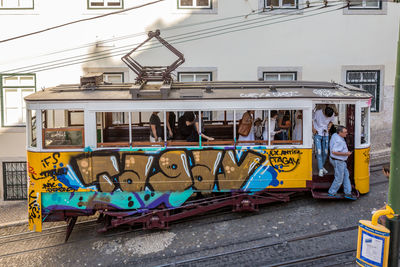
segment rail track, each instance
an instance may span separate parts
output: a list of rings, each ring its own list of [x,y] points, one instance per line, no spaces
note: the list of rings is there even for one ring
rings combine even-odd
[[[265,244],[253,246],[226,252],[213,255],[199,257],[167,264],[157,266],[159,267],[176,266],[198,266],[196,265],[214,266],[213,262],[221,262],[225,260],[221,258],[226,258],[230,256],[248,258],[250,253],[254,253],[256,250],[260,250],[261,254],[265,252],[263,250],[284,246],[287,246],[288,244],[311,239],[328,236],[333,234],[357,230],[359,226],[352,226],[344,228],[339,229],[321,232],[314,234],[308,235],[282,240],[277,242],[273,242]],[[304,266],[303,264],[307,262],[318,260],[329,257],[336,256],[347,253],[353,253],[356,249],[348,249],[348,250],[332,252],[316,256],[302,258],[273,264],[268,264],[264,266],[276,267],[281,266],[291,266],[299,264],[299,266]],[[250,240],[249,242],[254,240]]]
[[[195,265],[198,263],[211,262],[216,259],[234,255],[239,255],[242,253],[248,253],[252,251],[260,250],[311,239],[348,231],[353,231],[357,229],[357,226],[353,226],[299,237],[277,242],[254,246],[219,254],[195,258],[165,265],[170,266],[175,265],[179,266],[190,265]],[[65,226],[57,226],[45,229],[41,233],[31,232],[25,232],[9,235],[0,236],[0,248],[10,244],[21,243],[31,240],[47,237],[54,237],[65,234]],[[207,214],[186,219],[172,223],[173,224],[183,224],[195,221],[211,219],[211,222],[200,222],[204,225],[235,220],[239,219],[247,215],[234,215],[230,210],[218,210]],[[304,198],[304,193],[301,193],[291,198],[296,201],[291,202],[289,208],[287,203],[281,203],[274,205],[267,205],[268,209],[260,209],[259,214],[267,213],[281,209],[284,207],[286,212],[316,200],[309,198]],[[59,247],[83,241],[80,239],[73,238],[67,243],[62,242],[63,238],[61,236],[55,244],[49,244],[30,249],[28,248],[2,254],[0,249],[0,260],[3,258],[36,251]],[[324,254],[314,257],[308,257],[280,263],[272,266],[294,266],[309,262],[340,255],[344,255],[354,253],[354,249],[339,251]],[[101,235],[101,238],[109,238],[144,231],[137,227],[133,228],[131,227],[126,230],[116,230]],[[88,229],[94,228],[98,220],[87,220],[89,221],[79,222],[76,225],[75,232],[79,233]],[[379,172],[384,164],[371,166],[371,173]],[[372,182],[370,185],[372,187],[389,182],[386,180]],[[98,239],[99,235],[95,234],[83,240],[85,241]],[[266,237],[259,237],[261,238],[245,241],[250,242],[259,241]],[[229,218],[222,218],[227,214],[232,214]]]

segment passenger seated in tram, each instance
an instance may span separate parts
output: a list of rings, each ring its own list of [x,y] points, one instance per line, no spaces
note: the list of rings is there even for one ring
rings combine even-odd
[[[256,140],[263,140],[263,122],[261,118],[257,118],[254,123],[254,127],[255,137]]]
[[[200,133],[202,137],[203,138],[210,141],[214,140],[214,138],[208,136],[203,133],[204,131],[204,125],[202,124],[201,130],[200,132],[199,121],[199,117],[195,116],[193,112],[185,112],[183,116],[179,118],[178,122],[178,126],[180,133],[180,138],[184,139],[189,142],[197,142],[199,141],[199,137]]]
[[[255,111],[253,110],[247,110],[242,116],[242,117],[239,123],[238,131],[239,137],[238,141],[253,141],[255,140],[254,133],[254,115]],[[245,145],[253,145],[253,143],[248,143],[246,144],[242,144]]]
[[[161,121],[158,115],[159,112],[153,112],[151,116],[149,121],[150,127],[150,142],[160,142],[162,141],[163,129],[161,126]]]
[[[286,111],[286,112],[282,110],[283,111],[279,111],[278,122],[278,127],[281,131],[280,133],[276,134],[275,139],[278,140],[288,140],[289,138],[289,129],[291,128],[291,124],[290,120],[289,111]]]
[[[272,142],[275,138],[275,135],[280,133],[283,130],[279,130],[277,126],[277,123],[278,113],[276,110],[272,110],[270,114],[271,114],[271,119],[269,125],[268,124],[268,119],[267,117],[264,121],[264,125],[263,140],[265,141],[270,139]],[[268,131],[268,127],[268,126],[272,127],[270,129],[272,130]],[[269,131],[269,136],[268,138],[268,133]]]
[[[293,140],[302,140],[302,112],[301,110],[297,110],[295,113],[294,118],[295,116],[295,124],[293,132]]]
[[[182,139],[187,141],[192,142],[196,141],[196,130],[194,125],[195,123],[195,116],[193,112],[186,111],[178,120],[178,132],[179,134],[178,139]]]
[[[201,132],[199,129],[199,118],[200,117],[196,116],[195,123],[196,132],[197,132],[199,136],[201,133],[201,137],[209,141],[211,141],[216,140],[212,137],[208,137],[210,136],[205,135],[204,123],[201,124]],[[201,117],[203,116],[203,112],[201,112]]]
[[[167,134],[167,138],[169,139],[173,139],[175,136],[175,128],[176,116],[174,112],[166,112],[166,118]]]

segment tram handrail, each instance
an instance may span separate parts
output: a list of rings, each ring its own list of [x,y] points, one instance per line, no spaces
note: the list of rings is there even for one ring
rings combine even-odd
[[[129,147],[129,142],[106,142],[102,143],[97,143],[97,147],[125,147]]]
[[[298,145],[302,145],[303,143],[303,141],[301,140],[273,140],[272,139],[271,144],[281,144]],[[245,140],[241,141],[237,141],[236,143],[240,144],[242,143],[246,143],[246,144],[250,143],[259,144],[263,144],[268,145],[268,140],[255,140],[251,141],[247,140],[248,141]]]
[[[97,147],[128,147],[133,146],[131,147],[150,146],[165,146],[165,142],[159,142],[139,141],[130,143],[128,142],[109,142],[97,143]],[[253,144],[268,145],[268,140],[240,141],[236,141],[236,143],[232,140],[217,140],[209,141],[205,140],[201,142],[203,146],[218,145],[232,145],[249,144]],[[198,146],[200,142],[190,142],[182,140],[171,140],[166,143],[166,147],[181,146]],[[300,140],[273,140],[270,144],[275,144],[302,145],[304,141]]]

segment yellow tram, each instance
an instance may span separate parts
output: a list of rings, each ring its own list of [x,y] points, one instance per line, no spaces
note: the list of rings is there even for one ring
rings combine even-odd
[[[335,123],[346,126],[348,130],[347,145],[355,152],[348,163],[354,194],[369,192],[370,105],[372,95],[362,90],[351,86],[328,82],[287,81],[275,82],[258,81],[250,82],[194,82],[148,83],[141,87],[128,83],[119,84],[101,83],[101,75],[90,82],[83,79],[80,85],[61,85],[26,96],[29,187],[28,196],[30,229],[41,231],[43,221],[68,220],[72,228],[78,216],[92,215],[97,211],[108,218],[103,230],[123,224],[141,223],[148,228],[166,228],[170,221],[230,205],[236,210],[257,210],[259,204],[275,201],[288,201],[291,194],[300,191],[311,191],[315,198],[329,198],[327,191],[333,178],[332,168],[326,165],[329,173],[322,178],[317,175],[313,148],[312,121],[313,111],[320,105],[335,105],[337,112]],[[180,120],[188,111],[196,116],[197,138],[190,140],[179,137]],[[247,110],[254,110],[254,138],[241,140],[238,133],[240,120]],[[284,140],[277,140],[269,132],[274,118],[287,120]],[[153,114],[159,118],[160,136],[151,138],[152,127],[150,122]]]

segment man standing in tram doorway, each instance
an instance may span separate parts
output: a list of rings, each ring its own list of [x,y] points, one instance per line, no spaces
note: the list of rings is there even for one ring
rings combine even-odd
[[[334,111],[330,106],[326,106],[324,110],[318,109],[314,112],[313,117],[313,125],[314,143],[316,147],[317,151],[317,160],[318,162],[319,176],[322,177],[329,172],[324,168],[324,166],[328,155],[329,133],[330,127],[332,126],[334,119]]]
[[[349,177],[346,160],[352,153],[348,151],[348,147],[344,138],[347,136],[347,129],[343,126],[337,126],[337,133],[333,134],[330,143],[330,161],[334,168],[334,174],[335,178],[331,186],[328,191],[328,195],[332,197],[337,197],[337,192],[343,183],[345,196],[343,197],[353,200],[357,199],[351,195],[351,183]]]

